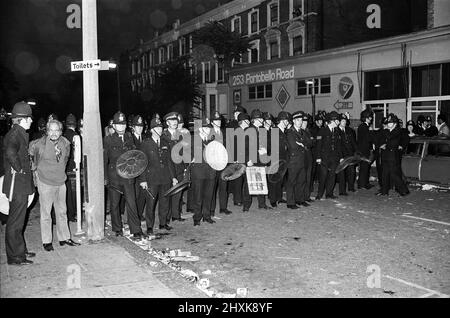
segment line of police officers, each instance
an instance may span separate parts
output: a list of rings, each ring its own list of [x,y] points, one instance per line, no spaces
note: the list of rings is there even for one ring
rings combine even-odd
[[[199,142],[191,142],[191,163],[185,162],[175,163],[171,155],[172,148],[191,133],[183,126],[183,118],[179,113],[172,112],[164,116],[165,129],[158,114],[154,116],[148,126],[148,131],[144,131],[145,122],[141,116],[133,116],[129,131],[125,115],[119,112],[114,115],[111,125],[115,132],[104,137],[105,183],[108,189],[112,227],[118,236],[123,235],[120,202],[123,195],[128,213],[128,222],[133,238],[139,239],[153,233],[155,218],[155,204],[159,202],[159,230],[171,230],[170,221],[185,221],[181,216],[183,200],[181,191],[171,196],[164,196],[165,192],[186,178],[186,173],[190,174],[191,185],[187,194],[186,211],[193,212],[194,225],[200,225],[201,221],[212,223],[216,207],[216,198],[218,193],[220,213],[231,214],[227,208],[229,192],[233,194],[234,206],[242,206],[243,212],[249,211],[253,199],[249,192],[246,173],[231,181],[225,181],[220,178],[222,171],[213,170],[202,157],[203,151],[211,141],[216,140],[226,145],[225,121],[217,112],[209,120],[204,118],[201,127],[194,132],[193,138]],[[245,132],[249,129],[255,130],[257,149],[256,161],[252,162],[249,151],[252,140],[245,134],[245,166],[266,166],[270,169],[272,163],[266,163],[261,160],[262,156],[270,154],[272,149],[279,148],[279,164],[267,175],[269,207],[265,195],[257,195],[258,209],[272,209],[285,202],[290,210],[308,206],[314,201],[310,198],[317,178],[318,188],[315,200],[326,198],[335,199],[334,190],[337,179],[339,183],[339,195],[348,195],[347,191],[355,192],[356,170],[354,165],[350,165],[336,175],[336,169],[343,160],[358,153],[367,158],[377,156],[381,158],[379,176],[381,188],[379,194],[386,194],[393,186],[403,196],[409,192],[402,178],[400,163],[402,153],[409,141],[402,130],[397,126],[398,120],[393,114],[389,115],[386,128],[375,133],[371,128],[373,114],[368,110],[361,112],[361,124],[358,128],[358,139],[354,130],[349,127],[349,120],[344,114],[319,112],[313,122],[311,116],[301,111],[290,113],[281,111],[276,118],[257,109],[249,115],[243,107],[237,106],[232,120],[227,123],[226,127]],[[131,149],[139,149],[145,153],[149,163],[144,173],[136,179],[124,179],[118,175],[115,168],[118,156]],[[361,160],[359,167],[358,188],[370,189],[369,177],[370,163]],[[270,135],[273,129],[278,129],[278,140],[272,145]],[[142,231],[140,221],[145,218],[147,226],[146,235]],[[262,142],[260,136],[264,129],[267,135],[267,142]],[[238,162],[238,151],[235,147],[233,162]],[[283,199],[283,190],[286,190],[286,200]]]

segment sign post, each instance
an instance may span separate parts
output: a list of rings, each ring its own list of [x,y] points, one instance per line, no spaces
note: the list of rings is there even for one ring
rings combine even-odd
[[[87,178],[89,202],[86,202],[85,209],[87,228],[87,235],[90,240],[100,240],[104,238],[104,181],[102,132],[100,120],[99,107],[98,70],[100,68],[100,61],[98,60],[97,41],[97,21],[96,0],[82,0],[82,23],[83,61],[79,64],[74,64],[81,67],[83,71],[83,100],[84,106],[83,119],[83,123],[84,132],[82,137],[83,147],[83,154],[87,159],[85,162],[88,173]]]

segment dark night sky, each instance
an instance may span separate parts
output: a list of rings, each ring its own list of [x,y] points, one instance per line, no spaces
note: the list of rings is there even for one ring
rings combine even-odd
[[[69,14],[65,12],[69,4],[81,4],[81,0],[2,0],[0,6],[1,17],[0,22],[0,55],[1,63],[14,72],[20,88],[16,98],[25,98],[37,93],[50,93],[53,97],[58,98],[57,86],[63,74],[70,70],[69,61],[74,60],[82,60],[81,29],[67,29],[66,20]],[[97,0],[98,46],[99,59],[107,59],[118,56],[122,52],[138,43],[140,38],[147,40],[153,37],[154,30],[162,28],[172,24],[175,19],[179,18],[182,23],[217,6],[219,2],[224,3],[229,1],[211,0]]]

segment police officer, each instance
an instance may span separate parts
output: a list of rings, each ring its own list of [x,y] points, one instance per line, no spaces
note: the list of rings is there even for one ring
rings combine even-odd
[[[318,180],[318,171],[319,171],[317,162],[316,161],[317,157],[316,150],[317,136],[319,131],[323,126],[324,118],[321,112],[318,112],[315,118],[314,122],[311,126],[310,130],[309,130],[313,139],[312,150],[313,161],[312,165],[311,174],[310,191],[312,192],[314,189],[314,183],[317,178]]]
[[[312,181],[312,176],[313,156],[312,149],[314,142],[314,138],[308,128],[308,124],[311,119],[309,114],[303,113],[303,119],[301,128],[306,136],[310,141],[309,146],[305,148],[305,161],[306,183],[304,193],[303,202],[314,202],[311,198],[311,194],[312,190],[310,186]],[[302,198],[298,198],[300,199],[295,201],[302,205]]]
[[[287,128],[290,118],[290,113],[281,110],[277,117],[277,127],[272,129],[278,129],[278,134],[279,138],[278,142],[279,152],[279,159],[277,171],[273,174],[268,176],[268,195],[270,203],[273,208],[277,207],[278,204],[282,202],[282,190],[283,182],[285,178],[285,174],[282,173],[282,169],[287,166],[288,158],[288,146],[286,134],[287,132]]]
[[[356,142],[355,133],[352,128],[348,127],[348,118],[344,114],[340,114],[340,121],[338,129],[341,138],[342,144],[342,153],[344,158],[346,157],[353,156],[356,150]],[[352,164],[338,174],[339,182],[339,195],[348,195],[347,190],[348,185],[348,191],[355,192],[355,168]]]
[[[79,135],[76,131],[76,127],[77,123],[76,118],[73,114],[69,114],[66,118],[65,124],[66,128],[63,135],[70,143],[70,152],[68,162],[66,168],[67,180],[66,178],[67,198],[66,200],[67,204],[67,217],[69,221],[76,222],[77,213],[76,206],[76,182],[75,167],[74,154],[75,148],[74,137]]]
[[[117,159],[125,152],[131,150],[136,149],[132,135],[126,131],[126,116],[120,111],[113,116],[113,126],[116,132],[109,136],[105,136],[104,143],[105,185],[109,186],[110,209],[112,226],[112,230],[119,236],[123,236],[121,214],[119,208],[120,200],[122,195],[120,192],[124,195],[130,231],[136,241],[145,236],[142,232],[141,225],[137,211],[135,189],[135,179],[126,179],[119,176],[116,170]]]
[[[373,118],[373,114],[368,108],[361,113],[361,123],[358,128],[357,133],[357,149],[361,154],[367,158],[370,158],[370,153],[373,148],[374,142],[373,137],[370,131],[370,126],[372,122]],[[369,182],[370,171],[370,167],[369,163],[365,161],[361,161],[359,168],[358,188],[362,188],[369,189],[373,187]]]
[[[179,121],[177,112],[170,112],[164,116],[164,120],[167,126],[167,127],[162,134],[162,138],[166,139],[170,145],[171,149],[182,139],[182,137],[178,129],[178,125]],[[172,195],[170,199],[170,203],[169,212],[167,218],[167,223],[170,223],[171,220],[176,221],[182,222],[185,220],[181,216],[181,197],[182,193],[180,191],[179,193]],[[174,163],[176,177],[179,182],[183,181],[184,175],[184,170],[186,167],[185,163],[181,162],[182,163]]]
[[[388,195],[392,183],[401,196],[409,195],[409,191],[402,178],[399,152],[403,151],[402,140],[402,130],[397,126],[398,122],[398,118],[393,114],[389,114],[387,120],[387,128],[383,132],[383,139],[381,147],[380,145],[383,169],[382,167],[382,174],[383,180],[380,195]]]
[[[245,134],[246,130],[250,128],[250,116],[246,113],[240,113],[238,117],[238,122],[239,126],[236,130],[236,135],[241,135],[245,136],[243,141],[244,143],[244,149],[238,149],[239,142],[236,136],[234,142],[235,147],[234,152],[235,156],[234,161],[237,161],[248,166],[254,164],[251,162],[249,162],[249,144],[250,142]],[[250,207],[252,203],[252,199],[249,193],[247,180],[245,172],[243,175],[235,179],[235,187],[233,194],[235,205],[243,205],[243,212],[248,212]],[[243,154],[243,161],[240,160]],[[235,202],[243,202],[237,204]],[[241,143],[242,146],[242,140]]]
[[[305,195],[306,179],[306,167],[305,165],[307,148],[311,148],[311,141],[310,139],[301,128],[303,120],[304,112],[300,111],[296,111],[292,115],[293,126],[287,131],[287,140],[289,152],[288,172],[286,188],[287,202],[287,207],[291,209],[298,209],[297,203],[306,207],[310,205],[306,201]]]
[[[133,139],[137,149],[141,149],[141,146],[145,137],[143,134],[144,126],[144,122],[143,117],[139,115],[135,115],[132,119],[131,123],[132,129],[132,133]],[[136,200],[138,215],[141,220],[143,219],[144,210],[145,202],[145,195],[143,188],[139,186],[138,182],[135,183]]]
[[[336,178],[335,171],[338,165],[343,159],[340,135],[338,131],[337,131],[339,123],[339,114],[334,111],[326,115],[326,125],[320,129],[317,139],[317,158],[316,160],[320,166],[319,189],[315,200],[320,200],[326,189],[326,198],[336,199],[337,197],[333,194]]]
[[[29,136],[27,132],[32,123],[32,111],[30,106],[24,102],[20,102],[15,104],[12,110],[12,127],[5,136],[3,142],[4,170],[5,174],[3,182],[3,192],[8,198],[10,202],[9,213],[5,231],[5,245],[8,265],[25,265],[34,263],[26,257],[34,257],[36,253],[28,252],[27,250],[23,232],[25,226],[25,222],[28,199],[28,195],[33,194],[34,190],[30,161],[28,153],[28,146]]]
[[[169,211],[169,198],[163,194],[168,191],[170,187],[175,185],[179,182],[175,177],[175,170],[171,158],[169,141],[165,138],[161,138],[163,128],[161,122],[152,118],[150,125],[151,137],[145,139],[141,146],[141,150],[146,154],[148,161],[148,165],[144,173],[139,176],[138,181],[142,190],[145,192],[146,206],[145,216],[147,227],[147,234],[152,236],[155,218],[155,208],[156,202],[158,199],[159,228],[168,230],[172,229],[167,224],[167,215]]]
[[[217,191],[219,198],[219,208],[220,213],[227,214],[233,213],[227,209],[228,194],[227,191],[227,182],[220,177],[223,170],[220,171],[216,171],[216,175],[212,201],[211,208],[211,216],[214,216],[215,212]],[[212,128],[211,131],[214,140],[220,142],[226,147],[226,135],[225,131],[222,127],[222,116],[216,111],[211,119]]]
[[[216,176],[216,171],[210,167],[208,163],[205,162],[203,155],[204,150],[208,143],[212,141],[211,130],[212,126],[206,118],[202,118],[202,125],[194,134],[194,139],[191,146],[191,155],[193,159],[193,163],[191,166],[191,185],[193,193],[193,203],[194,217],[193,215],[194,226],[200,225],[200,222],[203,218],[203,221],[212,224],[216,222],[211,217],[211,206]]]

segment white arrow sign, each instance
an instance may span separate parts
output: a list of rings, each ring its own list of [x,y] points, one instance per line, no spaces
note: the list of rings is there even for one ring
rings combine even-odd
[[[76,71],[95,70],[99,70],[101,66],[101,62],[98,58],[97,60],[76,61],[71,62],[71,71]]]

